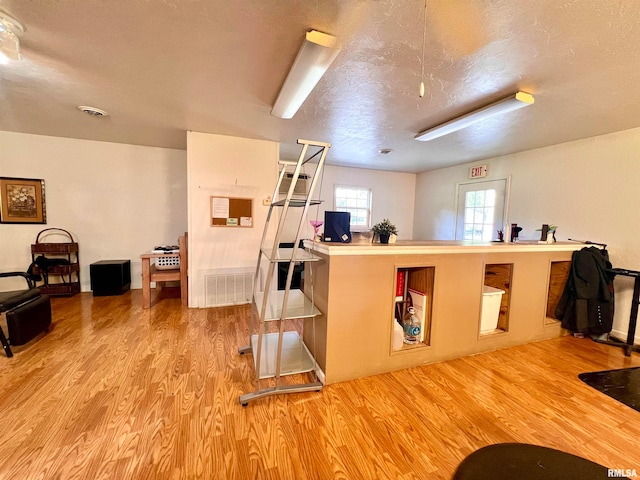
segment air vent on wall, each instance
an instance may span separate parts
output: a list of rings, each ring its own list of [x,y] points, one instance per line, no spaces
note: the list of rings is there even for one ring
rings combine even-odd
[[[307,195],[308,188],[307,187],[307,181],[310,175],[304,174],[299,174],[293,193],[296,195]],[[287,194],[289,190],[293,177],[293,173],[286,173],[280,185],[279,192],[281,194]]]
[[[109,115],[106,111],[99,109],[95,107],[87,106],[78,106],[77,108],[84,113],[91,116],[96,117],[104,117]]]
[[[239,269],[220,269],[219,273],[204,275],[205,291],[205,307],[214,307],[232,305],[246,304],[251,302],[254,273],[251,269]]]

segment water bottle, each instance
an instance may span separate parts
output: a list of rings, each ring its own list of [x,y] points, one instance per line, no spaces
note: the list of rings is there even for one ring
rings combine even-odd
[[[404,337],[403,341],[407,344],[416,344],[420,342],[421,327],[421,323],[415,314],[415,307],[409,307],[405,316],[403,320],[403,325]]]

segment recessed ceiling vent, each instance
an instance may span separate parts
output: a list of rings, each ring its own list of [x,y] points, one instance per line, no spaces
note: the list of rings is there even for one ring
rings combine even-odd
[[[78,106],[78,109],[88,115],[95,117],[104,117],[109,115],[106,111],[90,106]]]

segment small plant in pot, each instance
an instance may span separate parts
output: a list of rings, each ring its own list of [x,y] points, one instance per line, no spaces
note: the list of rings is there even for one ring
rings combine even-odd
[[[374,225],[372,228],[373,233],[379,236],[380,240],[380,243],[387,244],[389,243],[389,239],[391,235],[397,235],[398,231],[395,225],[391,223],[389,219],[382,219],[384,220]]]

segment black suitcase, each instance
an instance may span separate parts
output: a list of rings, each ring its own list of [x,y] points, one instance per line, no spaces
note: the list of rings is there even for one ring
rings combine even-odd
[[[51,321],[51,307],[50,300],[48,295],[42,295],[34,300],[12,310],[6,313],[6,318],[8,331],[9,343],[16,346],[25,344],[44,331],[48,331]]]

